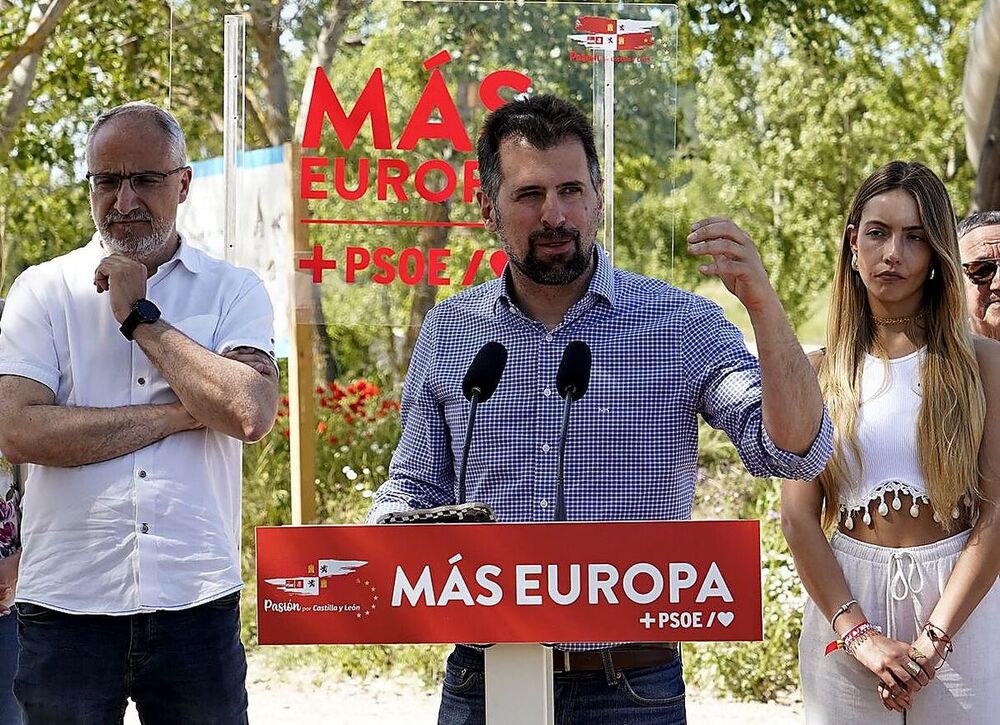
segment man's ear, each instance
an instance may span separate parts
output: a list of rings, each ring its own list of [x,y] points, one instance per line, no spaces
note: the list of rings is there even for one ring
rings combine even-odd
[[[194,173],[190,167],[187,167],[180,172],[181,178],[178,203],[182,203],[186,201],[190,188],[190,184]]]
[[[480,208],[481,219],[487,231],[494,233],[496,232],[496,225],[494,219],[494,211],[493,204],[482,190],[477,190],[476,194],[476,198]]]

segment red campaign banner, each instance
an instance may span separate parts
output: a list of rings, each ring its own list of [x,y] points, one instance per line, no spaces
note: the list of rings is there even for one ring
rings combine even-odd
[[[258,636],[260,644],[477,643],[640,641],[742,641],[762,639],[762,613],[759,521],[700,521],[692,522],[580,522],[517,524],[411,524],[368,526],[309,526],[257,528],[257,589]]]

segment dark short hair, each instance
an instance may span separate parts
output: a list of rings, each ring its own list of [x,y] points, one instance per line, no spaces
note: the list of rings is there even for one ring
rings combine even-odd
[[[973,213],[967,216],[958,223],[958,233],[959,239],[973,230],[982,227],[989,226],[1000,225],[1000,210],[990,210],[986,211]]]
[[[546,150],[558,145],[568,138],[576,138],[583,145],[593,186],[599,192],[602,176],[595,145],[592,124],[584,114],[570,102],[553,95],[539,95],[511,101],[489,114],[484,121],[477,144],[477,154],[481,189],[490,201],[496,201],[502,179],[502,171],[500,161],[500,147],[503,141],[509,138],[522,139],[537,149]]]

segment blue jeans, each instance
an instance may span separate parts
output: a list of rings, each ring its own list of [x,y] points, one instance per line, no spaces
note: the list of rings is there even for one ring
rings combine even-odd
[[[21,712],[14,697],[12,689],[17,662],[18,649],[17,638],[17,621],[14,607],[10,613],[0,618],[0,725],[22,725]]]
[[[14,689],[28,725],[109,725],[122,722],[129,696],[134,700],[142,725],[243,725],[247,724],[246,659],[240,636],[238,592],[199,606],[179,611],[162,611],[128,616],[70,615],[29,604],[18,604],[20,654]]]
[[[621,670],[556,673],[554,677],[555,723],[561,725],[686,725],[685,694],[680,657],[670,663],[658,666]],[[481,725],[485,724],[484,654],[459,644],[448,658],[437,725]]]

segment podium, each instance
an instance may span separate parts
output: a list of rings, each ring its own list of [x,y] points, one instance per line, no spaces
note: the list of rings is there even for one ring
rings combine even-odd
[[[554,703],[551,650],[538,643],[761,640],[762,631],[759,521],[695,521],[691,522],[575,522],[503,524],[414,524],[394,526],[290,526],[257,528],[258,636],[260,644],[362,644],[495,643],[486,649],[486,696],[488,725],[551,723]]]

